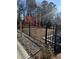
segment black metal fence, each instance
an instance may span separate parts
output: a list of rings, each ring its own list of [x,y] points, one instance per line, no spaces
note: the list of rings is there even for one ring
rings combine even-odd
[[[47,44],[51,46],[54,53],[56,55],[60,53],[61,53],[61,26],[57,24],[54,24],[52,30],[53,28],[53,32],[49,34],[48,39],[46,34],[45,38],[46,36],[45,41],[46,46]],[[46,30],[47,31],[47,27]],[[47,34],[47,32],[45,33]]]

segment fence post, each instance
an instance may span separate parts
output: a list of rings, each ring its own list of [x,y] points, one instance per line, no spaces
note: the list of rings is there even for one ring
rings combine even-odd
[[[47,26],[46,24],[45,31],[45,44],[47,47]]]

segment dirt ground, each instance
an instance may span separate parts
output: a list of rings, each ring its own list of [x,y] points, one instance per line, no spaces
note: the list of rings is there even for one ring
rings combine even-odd
[[[44,36],[45,38],[45,28],[31,28],[30,31],[32,37],[38,40],[42,41],[44,40],[42,40],[43,38]],[[24,33],[29,34],[29,29],[27,28],[25,28],[23,29]],[[51,34],[53,30],[54,29],[48,29],[48,33],[47,31],[48,34],[47,35]]]

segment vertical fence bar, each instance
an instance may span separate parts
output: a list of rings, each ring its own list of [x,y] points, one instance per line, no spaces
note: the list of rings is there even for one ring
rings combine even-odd
[[[46,24],[45,33],[45,44],[47,47],[47,26]]]

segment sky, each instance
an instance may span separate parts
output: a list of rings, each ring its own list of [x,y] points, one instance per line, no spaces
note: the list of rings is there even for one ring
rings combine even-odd
[[[61,12],[61,0],[47,0],[45,1],[52,2],[55,4],[56,4],[57,12]],[[45,0],[42,0],[36,0],[36,3],[39,4],[43,1]],[[27,1],[25,0],[19,0],[22,1],[24,3]]]
[[[61,0],[47,0],[45,1],[52,2],[55,4],[56,4],[57,10],[59,13],[61,10]],[[37,3],[40,3],[44,0],[36,0]]]

